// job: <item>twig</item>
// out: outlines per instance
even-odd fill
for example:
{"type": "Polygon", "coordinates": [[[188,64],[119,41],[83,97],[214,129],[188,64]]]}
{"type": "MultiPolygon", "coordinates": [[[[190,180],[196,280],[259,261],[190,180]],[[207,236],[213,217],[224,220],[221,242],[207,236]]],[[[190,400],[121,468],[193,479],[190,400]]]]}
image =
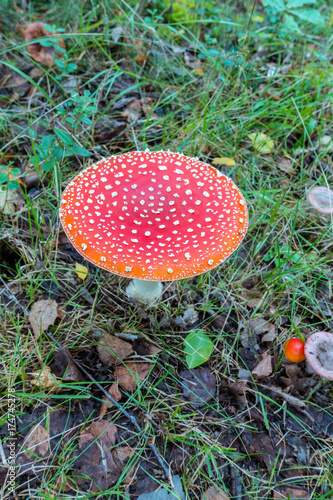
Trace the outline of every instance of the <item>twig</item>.
{"type": "MultiPolygon", "coordinates": [[[[146,440],[148,445],[151,449],[159,463],[164,472],[165,476],[171,485],[173,487],[174,487],[171,475],[167,464],[162,457],[153,443],[149,440],[148,436],[144,433],[137,421],[135,417],[129,414],[106,390],[83,368],[79,362],[77,362],[72,356],[72,359],[76,366],[100,389],[103,393],[119,410],[122,413],[131,421],[133,425],[142,436],[146,440]]],[[[46,336],[56,344],[59,349],[64,349],[61,345],[53,336],[50,332],[44,332],[46,336]]]]}
{"type": "MultiPolygon", "coordinates": [[[[7,290],[8,291],[3,291],[2,293],[7,296],[8,299],[14,301],[16,305],[18,305],[25,314],[27,317],[29,314],[26,308],[25,309],[22,305],[10,291],[9,287],[3,279],[1,275],[0,274],[0,279],[4,285],[4,286],[7,290]]],[[[1,295],[1,291],[0,293],[1,295]]]]}
{"type": "Polygon", "coordinates": [[[8,467],[8,464],[6,459],[5,454],[2,443],[1,438],[0,439],[0,454],[2,462],[4,467],[8,467]]]}
{"type": "Polygon", "coordinates": [[[139,16],[143,16],[142,15],[144,12],[147,6],[147,0],[140,0],[139,4],[137,8],[137,11],[136,11],[139,16]]]}

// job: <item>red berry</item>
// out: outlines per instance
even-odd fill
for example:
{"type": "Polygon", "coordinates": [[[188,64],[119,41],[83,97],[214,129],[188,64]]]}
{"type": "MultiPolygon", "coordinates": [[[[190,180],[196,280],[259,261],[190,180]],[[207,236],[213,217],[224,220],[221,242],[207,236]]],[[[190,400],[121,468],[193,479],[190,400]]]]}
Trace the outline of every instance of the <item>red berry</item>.
{"type": "Polygon", "coordinates": [[[285,355],[289,361],[297,363],[303,361],[305,358],[304,348],[305,344],[304,342],[297,338],[292,338],[288,340],[287,340],[283,347],[284,349],[285,355]]]}

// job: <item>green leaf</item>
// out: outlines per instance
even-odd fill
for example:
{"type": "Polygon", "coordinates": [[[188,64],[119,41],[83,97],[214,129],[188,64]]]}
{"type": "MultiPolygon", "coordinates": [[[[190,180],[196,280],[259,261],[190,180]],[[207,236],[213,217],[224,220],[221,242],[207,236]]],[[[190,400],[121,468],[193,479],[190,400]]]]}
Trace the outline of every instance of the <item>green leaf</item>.
{"type": "Polygon", "coordinates": [[[55,43],[47,40],[42,40],[38,43],[41,43],[39,44],[45,47],[53,47],[54,44],[55,43]]]}
{"type": "Polygon", "coordinates": [[[73,145],[73,141],[71,137],[68,133],[63,130],[56,128],[55,127],[54,131],[57,136],[66,144],[71,146],[73,145]]]}
{"type": "Polygon", "coordinates": [[[43,136],[41,143],[41,145],[44,150],[49,148],[50,147],[51,147],[54,142],[55,138],[53,135],[48,135],[44,137],[43,136]]]}
{"type": "Polygon", "coordinates": [[[187,364],[190,369],[194,368],[202,364],[208,360],[212,352],[214,345],[210,338],[206,335],[204,331],[201,330],[197,331],[193,331],[185,338],[184,342],[185,346],[184,350],[187,364]]]}
{"type": "Polygon", "coordinates": [[[51,33],[53,33],[55,31],[53,27],[47,24],[45,24],[43,25],[45,30],[51,33]]]}
{"type": "Polygon", "coordinates": [[[316,0],[289,0],[287,3],[287,8],[289,9],[293,9],[303,7],[304,5],[308,5],[316,3],[316,0]]]}
{"type": "Polygon", "coordinates": [[[90,125],[93,123],[88,117],[83,116],[79,119],[84,123],[90,125]]]}
{"type": "Polygon", "coordinates": [[[55,161],[59,161],[61,160],[63,156],[65,151],[64,148],[60,147],[53,147],[51,151],[52,156],[52,160],[55,161]]]}
{"type": "Polygon", "coordinates": [[[302,10],[294,10],[293,13],[295,15],[301,19],[310,23],[315,24],[320,24],[320,25],[324,24],[325,20],[318,10],[314,9],[304,9],[302,10]]]}
{"type": "Polygon", "coordinates": [[[42,166],[43,167],[41,167],[43,171],[48,172],[52,170],[54,166],[54,161],[52,160],[48,160],[50,161],[45,161],[42,166]]]}
{"type": "Polygon", "coordinates": [[[4,172],[0,172],[0,184],[7,182],[9,176],[8,173],[4,172]]]}
{"type": "Polygon", "coordinates": [[[294,17],[288,14],[285,14],[284,16],[284,20],[283,24],[286,29],[291,32],[298,33],[302,32],[301,31],[294,17]]]}
{"type": "Polygon", "coordinates": [[[65,64],[62,60],[58,59],[56,59],[55,62],[58,67],[63,70],[65,68],[65,64]]]}
{"type": "Polygon", "coordinates": [[[286,6],[284,0],[263,0],[263,6],[271,8],[274,11],[272,12],[278,13],[283,12],[286,10],[286,6]]]}
{"type": "MultiPolygon", "coordinates": [[[[68,152],[74,155],[86,157],[88,157],[90,156],[90,152],[86,149],[76,144],[74,144],[74,145],[69,148],[68,147],[68,152]]],[[[67,154],[66,155],[67,157],[67,154]]]]}
{"type": "Polygon", "coordinates": [[[269,154],[273,150],[274,146],[275,145],[273,140],[267,135],[263,133],[257,132],[255,133],[249,134],[248,136],[252,143],[254,148],[259,152],[263,154],[269,154]]]}
{"type": "Polygon", "coordinates": [[[10,180],[12,181],[8,182],[7,187],[12,190],[14,190],[18,188],[19,186],[19,182],[15,180],[10,180]]]}
{"type": "Polygon", "coordinates": [[[77,67],[78,66],[74,63],[69,63],[67,67],[67,68],[68,73],[70,73],[74,71],[77,67]]]}

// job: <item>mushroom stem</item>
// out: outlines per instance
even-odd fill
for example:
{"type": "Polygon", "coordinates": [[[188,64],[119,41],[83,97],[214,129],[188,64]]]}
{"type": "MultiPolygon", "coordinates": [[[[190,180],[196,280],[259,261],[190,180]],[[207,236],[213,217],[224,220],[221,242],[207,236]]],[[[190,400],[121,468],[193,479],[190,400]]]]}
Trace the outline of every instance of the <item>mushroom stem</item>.
{"type": "Polygon", "coordinates": [[[147,305],[152,305],[162,294],[163,290],[163,286],[161,282],[155,281],[140,280],[134,279],[130,283],[126,289],[126,293],[127,297],[137,300],[137,301],[147,305]]]}

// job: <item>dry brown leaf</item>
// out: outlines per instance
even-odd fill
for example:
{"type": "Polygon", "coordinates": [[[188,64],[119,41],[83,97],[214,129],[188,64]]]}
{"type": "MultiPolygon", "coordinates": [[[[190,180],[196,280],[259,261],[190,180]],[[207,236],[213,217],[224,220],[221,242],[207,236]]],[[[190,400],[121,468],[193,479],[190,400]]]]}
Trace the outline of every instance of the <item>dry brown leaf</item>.
{"type": "Polygon", "coordinates": [[[97,350],[101,361],[104,365],[109,366],[113,364],[118,363],[134,353],[131,344],[119,338],[109,334],[105,332],[103,332],[101,337],[98,342],[97,350]]]}
{"type": "Polygon", "coordinates": [[[91,442],[97,439],[104,445],[110,448],[115,444],[116,441],[117,427],[113,424],[110,425],[109,421],[101,420],[99,421],[93,422],[90,426],[86,427],[81,434],[79,440],[79,447],[81,450],[86,448],[91,442]]]}
{"type": "Polygon", "coordinates": [[[257,318],[250,319],[249,321],[249,325],[254,329],[256,334],[260,334],[268,332],[270,333],[274,333],[275,335],[275,325],[267,321],[263,318],[255,317],[257,318]]]}
{"type": "Polygon", "coordinates": [[[19,207],[24,199],[20,190],[16,189],[14,190],[6,189],[4,190],[0,189],[0,212],[7,215],[12,215],[16,212],[18,205],[19,207]]]}
{"type": "Polygon", "coordinates": [[[99,420],[83,430],[79,439],[79,449],[80,453],[73,463],[73,478],[78,486],[87,491],[96,493],[97,492],[104,491],[111,487],[118,479],[121,473],[121,469],[119,469],[113,457],[113,454],[110,449],[114,446],[116,439],[117,429],[115,425],[103,420],[99,420]]]}
{"type": "Polygon", "coordinates": [[[44,458],[49,452],[49,444],[50,436],[47,430],[42,425],[38,423],[31,430],[25,439],[23,445],[24,450],[24,454],[27,458],[32,459],[34,454],[39,456],[37,457],[44,458]]]}
{"type": "Polygon", "coordinates": [[[290,159],[286,157],[282,157],[284,158],[279,159],[277,164],[278,168],[288,174],[292,174],[295,173],[295,169],[292,167],[292,163],[290,159]]]}
{"type": "Polygon", "coordinates": [[[52,375],[51,370],[49,366],[44,366],[44,367],[41,371],[30,373],[30,377],[34,378],[30,382],[32,386],[37,386],[42,390],[50,390],[54,389],[58,387],[58,381],[57,381],[55,376],[52,375]]]}
{"type": "MultiPolygon", "coordinates": [[[[8,93],[12,94],[11,102],[21,97],[25,97],[28,95],[31,88],[31,84],[21,75],[15,71],[9,68],[5,67],[1,68],[0,77],[0,89],[5,89],[8,93]]],[[[6,161],[3,157],[1,161],[6,161]]]]}
{"type": "Polygon", "coordinates": [[[135,58],[135,62],[138,64],[142,64],[147,61],[148,57],[148,56],[141,54],[137,54],[135,58]]]}
{"type": "Polygon", "coordinates": [[[310,495],[308,491],[286,487],[281,492],[279,491],[274,491],[274,500],[277,499],[286,499],[295,500],[299,499],[302,500],[306,500],[310,498],[310,495]]]}
{"type": "Polygon", "coordinates": [[[37,341],[40,337],[40,333],[44,333],[51,325],[53,325],[58,315],[58,305],[56,301],[51,299],[46,300],[41,300],[35,303],[32,308],[29,315],[29,321],[36,339],[37,341]]]}
{"type": "MultiPolygon", "coordinates": [[[[128,459],[133,455],[134,451],[127,445],[125,446],[119,446],[113,450],[113,457],[117,465],[118,469],[123,471],[125,467],[125,465],[128,459]]],[[[126,476],[123,480],[124,485],[125,484],[130,484],[132,481],[135,474],[135,465],[133,464],[129,469],[126,476]]]]}
{"type": "MultiPolygon", "coordinates": [[[[42,46],[39,42],[28,44],[28,50],[32,58],[37,61],[49,67],[53,64],[56,56],[54,47],[52,46],[48,47],[42,46]]],[[[66,46],[64,42],[61,38],[58,38],[60,35],[56,33],[53,34],[45,30],[43,23],[37,22],[33,22],[26,27],[25,34],[25,41],[28,42],[39,38],[56,36],[58,40],[56,44],[60,47],[65,50],[66,46]]]]}
{"type": "MultiPolygon", "coordinates": [[[[108,392],[109,395],[118,402],[121,399],[122,395],[118,387],[118,383],[113,383],[109,389],[108,392]]],[[[112,408],[113,404],[106,396],[103,398],[103,402],[100,409],[100,417],[99,417],[101,420],[105,416],[107,409],[112,408]]]]}
{"type": "Polygon", "coordinates": [[[129,362],[125,365],[121,365],[117,367],[114,372],[114,376],[121,387],[129,392],[133,391],[138,385],[138,379],[141,383],[145,379],[149,372],[150,368],[150,363],[141,363],[129,362]]]}
{"type": "Polygon", "coordinates": [[[230,497],[225,493],[220,491],[214,486],[211,487],[207,489],[202,497],[202,500],[230,500],[230,497]]]}
{"type": "Polygon", "coordinates": [[[265,377],[269,376],[272,372],[272,359],[271,355],[267,355],[252,371],[253,375],[259,378],[261,377],[265,377]]]}
{"type": "Polygon", "coordinates": [[[273,342],[275,340],[276,336],[275,332],[273,331],[269,331],[268,333],[263,336],[261,342],[273,342]]]}
{"type": "Polygon", "coordinates": [[[61,379],[64,382],[80,382],[85,380],[82,374],[75,364],[67,348],[61,348],[57,353],[54,361],[51,366],[52,372],[56,377],[61,379]]]}

